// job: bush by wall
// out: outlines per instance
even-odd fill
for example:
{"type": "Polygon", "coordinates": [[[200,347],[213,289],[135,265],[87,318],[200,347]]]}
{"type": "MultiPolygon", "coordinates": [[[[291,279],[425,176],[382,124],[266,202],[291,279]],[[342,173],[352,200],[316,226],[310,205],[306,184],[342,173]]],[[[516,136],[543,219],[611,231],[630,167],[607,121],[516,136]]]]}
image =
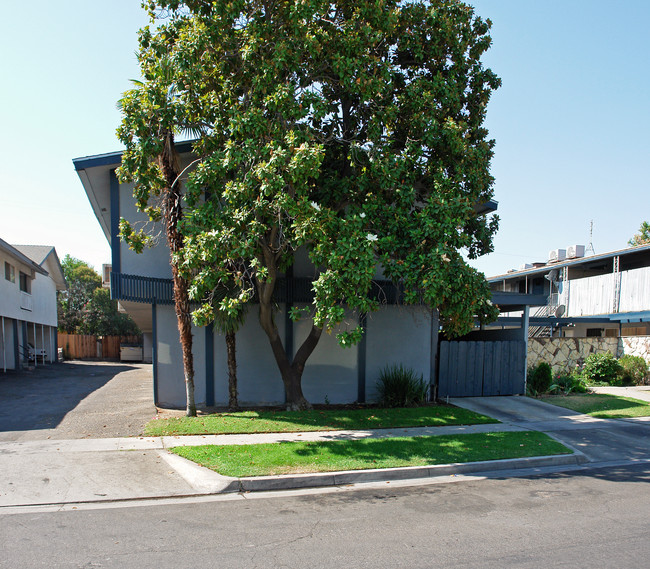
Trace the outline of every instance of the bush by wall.
{"type": "Polygon", "coordinates": [[[610,353],[590,354],[586,359],[582,371],[582,375],[585,380],[590,383],[607,383],[611,385],[615,385],[620,382],[620,376],[622,372],[622,367],[618,360],[610,353]]]}
{"type": "Polygon", "coordinates": [[[620,377],[624,385],[641,385],[645,384],[648,373],[648,366],[645,360],[641,356],[625,355],[618,360],[621,366],[620,377]]]}
{"type": "Polygon", "coordinates": [[[418,405],[428,401],[429,390],[429,386],[423,379],[422,374],[418,375],[415,371],[409,368],[404,368],[401,364],[398,366],[387,366],[381,371],[377,385],[377,389],[380,405],[387,407],[398,407],[418,405]]]}
{"type": "Polygon", "coordinates": [[[546,393],[549,389],[552,383],[552,370],[550,365],[545,362],[540,362],[529,370],[527,383],[528,391],[534,394],[539,394],[546,393]]]}

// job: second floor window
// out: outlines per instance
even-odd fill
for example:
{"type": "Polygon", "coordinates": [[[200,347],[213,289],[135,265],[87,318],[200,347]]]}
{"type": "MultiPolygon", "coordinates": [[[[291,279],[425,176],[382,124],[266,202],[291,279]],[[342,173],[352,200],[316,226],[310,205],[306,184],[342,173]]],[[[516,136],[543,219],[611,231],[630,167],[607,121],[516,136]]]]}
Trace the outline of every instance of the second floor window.
{"type": "Polygon", "coordinates": [[[31,278],[27,274],[20,272],[19,277],[19,286],[20,290],[26,293],[31,294],[31,278]]]}
{"type": "Polygon", "coordinates": [[[15,283],[15,270],[14,266],[7,262],[5,262],[5,279],[13,283],[15,283]]]}

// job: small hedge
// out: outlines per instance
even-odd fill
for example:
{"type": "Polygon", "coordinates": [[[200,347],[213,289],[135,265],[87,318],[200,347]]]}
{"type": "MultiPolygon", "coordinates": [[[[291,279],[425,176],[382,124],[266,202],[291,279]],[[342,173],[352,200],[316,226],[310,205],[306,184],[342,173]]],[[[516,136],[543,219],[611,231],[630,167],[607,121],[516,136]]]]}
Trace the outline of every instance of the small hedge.
{"type": "Polygon", "coordinates": [[[624,355],[618,360],[621,367],[620,377],[624,385],[641,385],[645,384],[648,373],[648,365],[643,357],[630,355],[624,355]]]}
{"type": "Polygon", "coordinates": [[[377,388],[379,399],[379,405],[386,407],[407,407],[422,404],[428,402],[429,392],[429,386],[423,379],[422,375],[409,368],[404,368],[401,364],[398,366],[387,366],[381,372],[377,384],[377,388]]]}
{"type": "Polygon", "coordinates": [[[550,365],[545,362],[540,362],[537,366],[530,368],[528,374],[527,390],[533,395],[547,393],[552,383],[552,370],[550,365]]]}
{"type": "Polygon", "coordinates": [[[623,368],[617,359],[609,352],[599,353],[590,354],[585,360],[582,372],[582,376],[588,383],[607,383],[611,385],[615,385],[620,383],[620,377],[623,368]]]}

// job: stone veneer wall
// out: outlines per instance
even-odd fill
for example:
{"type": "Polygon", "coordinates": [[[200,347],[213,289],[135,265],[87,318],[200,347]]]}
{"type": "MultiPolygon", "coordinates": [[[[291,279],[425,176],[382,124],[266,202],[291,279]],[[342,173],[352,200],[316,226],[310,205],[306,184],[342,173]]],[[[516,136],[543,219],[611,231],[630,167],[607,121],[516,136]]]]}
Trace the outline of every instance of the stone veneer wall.
{"type": "Polygon", "coordinates": [[[582,364],[587,356],[593,353],[611,352],[615,357],[619,355],[618,351],[619,338],[598,337],[588,338],[562,338],[529,338],[528,343],[528,366],[532,367],[541,362],[546,362],[550,364],[554,372],[562,372],[569,371],[582,364]]]}
{"type": "Polygon", "coordinates": [[[619,346],[618,357],[626,355],[642,356],[650,365],[650,336],[628,336],[619,338],[619,346]]]}
{"type": "Polygon", "coordinates": [[[543,361],[550,364],[554,372],[570,371],[577,365],[581,365],[589,354],[609,352],[618,358],[626,354],[643,357],[650,365],[650,336],[631,336],[616,338],[603,337],[585,338],[529,338],[528,343],[528,367],[534,366],[543,361]]]}

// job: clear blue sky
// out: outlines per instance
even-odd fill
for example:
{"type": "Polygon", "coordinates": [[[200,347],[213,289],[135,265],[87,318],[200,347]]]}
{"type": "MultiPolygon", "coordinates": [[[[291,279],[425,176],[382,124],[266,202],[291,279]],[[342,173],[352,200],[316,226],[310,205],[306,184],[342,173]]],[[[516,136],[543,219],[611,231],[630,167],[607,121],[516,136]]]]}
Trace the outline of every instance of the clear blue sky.
{"type": "MultiPolygon", "coordinates": [[[[650,33],[650,0],[473,0],[477,13],[493,20],[493,46],[484,60],[503,80],[503,86],[493,96],[486,123],[497,143],[493,167],[501,226],[495,241],[495,252],[474,264],[489,277],[526,262],[546,260],[549,250],[573,244],[588,244],[590,219],[594,221],[593,245],[597,253],[623,248],[644,219],[650,221],[650,33]]],[[[147,22],[138,0],[90,1],[86,0],[34,1],[29,4],[29,12],[20,4],[5,1],[3,8],[4,29],[0,39],[2,82],[1,124],[6,132],[0,144],[0,238],[15,244],[54,244],[61,258],[67,253],[91,262],[97,269],[111,258],[109,248],[89,205],[70,159],[121,149],[114,135],[120,119],[114,104],[138,74],[135,56],[138,29],[147,22]]]]}

